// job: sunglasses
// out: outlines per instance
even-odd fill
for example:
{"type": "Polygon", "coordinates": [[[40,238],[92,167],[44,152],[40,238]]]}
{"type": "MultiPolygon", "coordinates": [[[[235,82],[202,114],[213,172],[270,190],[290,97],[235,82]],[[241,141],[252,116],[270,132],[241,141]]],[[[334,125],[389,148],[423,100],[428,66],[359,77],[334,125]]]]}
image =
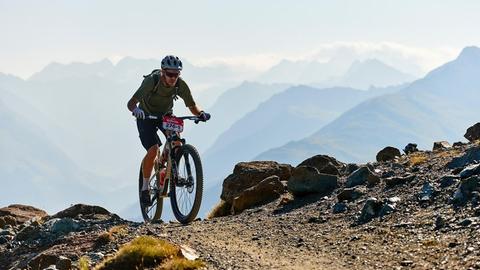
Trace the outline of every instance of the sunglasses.
{"type": "Polygon", "coordinates": [[[170,72],[166,71],[165,74],[166,76],[171,78],[175,78],[179,77],[180,73],[170,72]]]}

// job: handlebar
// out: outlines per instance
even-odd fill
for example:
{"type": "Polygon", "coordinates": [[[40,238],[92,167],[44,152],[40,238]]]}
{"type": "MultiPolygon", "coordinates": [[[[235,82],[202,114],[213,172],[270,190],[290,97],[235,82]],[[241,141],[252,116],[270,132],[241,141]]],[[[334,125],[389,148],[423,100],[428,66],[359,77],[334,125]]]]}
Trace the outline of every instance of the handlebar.
{"type": "MultiPolygon", "coordinates": [[[[176,118],[184,120],[190,120],[194,121],[195,124],[198,124],[200,122],[207,122],[203,120],[196,116],[179,116],[181,117],[173,116],[176,118]]],[[[162,118],[157,116],[151,115],[145,115],[145,119],[157,120],[162,118]]]]}

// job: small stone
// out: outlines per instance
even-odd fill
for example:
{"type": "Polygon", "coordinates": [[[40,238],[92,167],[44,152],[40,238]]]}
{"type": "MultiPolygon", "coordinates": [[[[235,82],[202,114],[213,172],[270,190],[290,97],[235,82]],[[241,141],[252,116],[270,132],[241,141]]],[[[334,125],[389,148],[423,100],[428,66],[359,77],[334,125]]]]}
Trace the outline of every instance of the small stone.
{"type": "Polygon", "coordinates": [[[402,266],[409,266],[413,265],[414,262],[410,260],[405,260],[400,263],[402,266]]]}
{"type": "Polygon", "coordinates": [[[462,226],[466,227],[474,223],[475,223],[477,218],[467,218],[459,222],[459,225],[462,226]]]}
{"type": "Polygon", "coordinates": [[[387,203],[385,204],[384,204],[380,210],[379,214],[377,214],[381,217],[382,217],[389,214],[393,213],[396,209],[396,205],[395,204],[391,204],[387,203]]]}
{"type": "Polygon", "coordinates": [[[445,219],[441,216],[437,216],[437,217],[435,221],[435,229],[438,230],[442,228],[446,225],[445,219]]]}
{"type": "Polygon", "coordinates": [[[433,187],[430,183],[428,183],[428,182],[424,184],[421,191],[418,195],[418,198],[420,202],[428,202],[432,200],[434,196],[435,191],[433,187]]]}
{"type": "Polygon", "coordinates": [[[318,223],[319,219],[318,217],[311,217],[308,219],[308,223],[318,223]]]}
{"type": "Polygon", "coordinates": [[[449,248],[453,248],[459,245],[459,243],[455,242],[450,242],[448,245],[449,248]]]}
{"type": "Polygon", "coordinates": [[[333,207],[333,212],[334,214],[346,212],[347,210],[347,205],[345,203],[339,202],[341,203],[335,203],[333,207]]]}

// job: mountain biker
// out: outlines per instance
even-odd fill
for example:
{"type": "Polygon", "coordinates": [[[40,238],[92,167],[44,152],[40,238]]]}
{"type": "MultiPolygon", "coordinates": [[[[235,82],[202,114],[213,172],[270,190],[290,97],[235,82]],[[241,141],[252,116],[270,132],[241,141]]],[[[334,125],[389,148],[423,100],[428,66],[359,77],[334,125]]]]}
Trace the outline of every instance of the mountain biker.
{"type": "Polygon", "coordinates": [[[128,102],[127,107],[137,119],[137,127],[142,145],[147,151],[142,163],[143,181],[141,196],[142,203],[149,205],[151,204],[149,193],[149,182],[158,150],[162,143],[157,133],[157,129],[163,130],[161,116],[172,113],[174,102],[178,97],[182,98],[192,114],[199,117],[202,121],[206,121],[210,119],[210,114],[201,110],[194,100],[187,84],[180,76],[183,66],[181,61],[178,57],[171,55],[167,55],[161,62],[161,70],[154,70],[150,75],[145,77],[141,85],[128,102]],[[159,120],[145,119],[145,114],[159,116],[159,120]]]}

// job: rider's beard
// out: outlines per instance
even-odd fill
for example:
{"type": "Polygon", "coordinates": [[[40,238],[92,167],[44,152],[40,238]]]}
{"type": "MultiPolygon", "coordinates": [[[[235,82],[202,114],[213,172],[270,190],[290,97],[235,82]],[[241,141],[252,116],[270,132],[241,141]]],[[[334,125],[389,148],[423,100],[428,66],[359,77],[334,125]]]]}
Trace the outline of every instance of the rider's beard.
{"type": "Polygon", "coordinates": [[[175,85],[177,78],[171,78],[167,76],[163,77],[165,78],[164,81],[167,87],[173,87],[175,85]]]}

